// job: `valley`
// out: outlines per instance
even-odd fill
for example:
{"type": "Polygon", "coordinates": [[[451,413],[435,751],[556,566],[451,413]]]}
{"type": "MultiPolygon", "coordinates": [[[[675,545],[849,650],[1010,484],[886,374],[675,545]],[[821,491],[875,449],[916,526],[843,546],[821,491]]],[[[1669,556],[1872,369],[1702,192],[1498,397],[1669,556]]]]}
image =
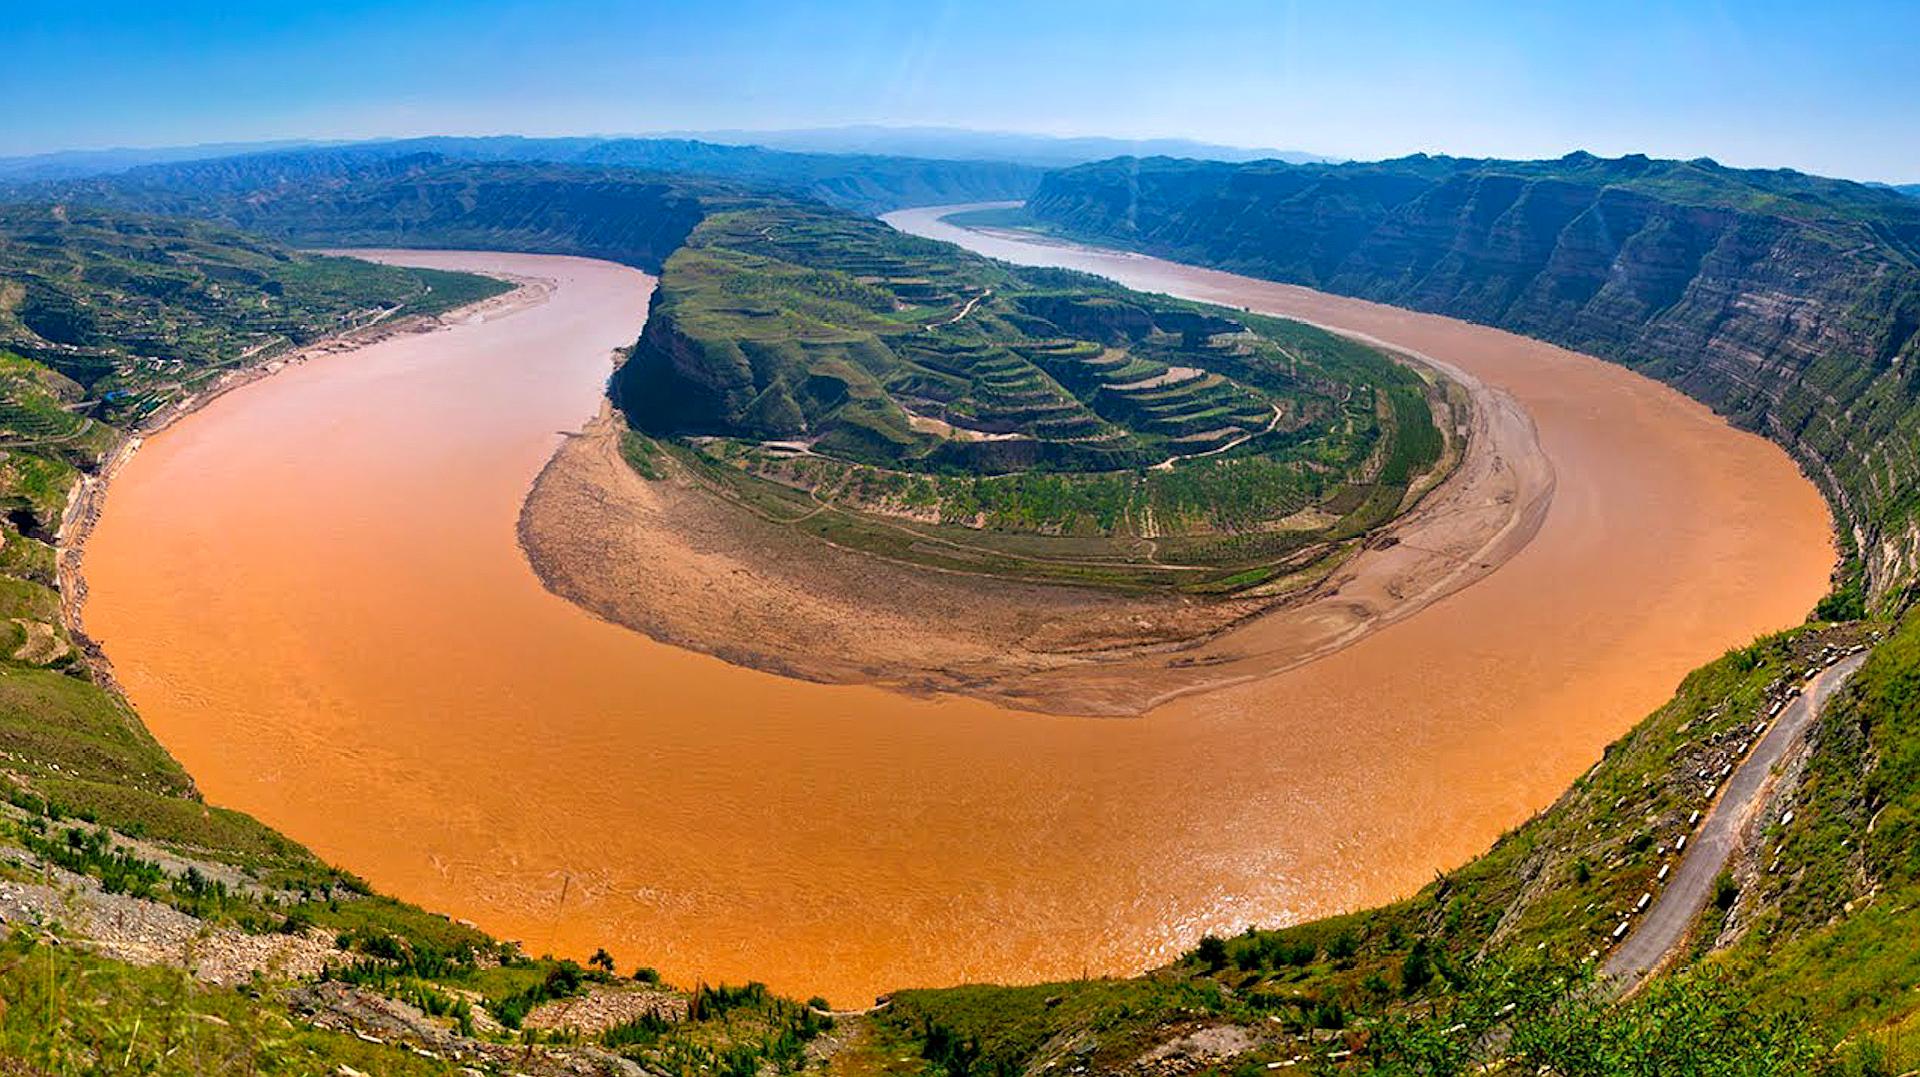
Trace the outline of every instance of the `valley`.
{"type": "Polygon", "coordinates": [[[240,5],[24,4],[9,10],[0,143],[0,1075],[204,1077],[1920,1077],[1920,109],[1920,4],[1592,5],[967,3],[303,2],[240,5]]]}
{"type": "MultiPolygon", "coordinates": [[[[1680,969],[1737,967],[1765,996],[1756,1015],[1692,971],[1652,978],[1647,999],[1594,1010],[1546,985],[1578,981],[1668,880],[1678,846],[1791,683],[1882,639],[1882,627],[1824,624],[1765,637],[1697,670],[1651,719],[1635,721],[1721,646],[1795,624],[1835,559],[1822,502],[1777,449],[1623,367],[1478,325],[1031,234],[1032,218],[997,209],[903,210],[890,223],[1008,259],[992,264],[836,211],[695,178],[377,159],[261,194],[196,192],[197,210],[224,220],[284,201],[283,227],[320,240],[434,237],[612,256],[371,250],[387,267],[326,259],[332,272],[445,285],[450,314],[381,302],[367,334],[320,330],[306,351],[239,350],[196,381],[157,380],[136,453],[78,460],[87,521],[113,478],[67,599],[88,595],[84,625],[27,607],[12,665],[37,676],[10,748],[19,863],[70,872],[68,913],[97,948],[61,976],[120,976],[118,961],[181,963],[215,979],[285,961],[292,980],[228,1014],[245,1024],[297,1013],[329,1053],[338,1028],[493,1067],[516,1036],[530,1065],[699,1070],[727,1050],[740,1066],[1035,1070],[1072,1053],[1106,1069],[1264,1062],[1331,1067],[1358,1043],[1380,1065],[1440,1029],[1417,1018],[1440,1001],[1490,1030],[1523,1004],[1510,1057],[1555,1059],[1561,1021],[1662,1022],[1663,1034],[1713,1042],[1662,1007],[1725,1015],[1768,1052],[1811,1052],[1813,1039],[1775,1020],[1809,976],[1846,983],[1853,1013],[1900,1015],[1878,997],[1898,967],[1828,968],[1823,930],[1868,946],[1904,921],[1861,886],[1900,885],[1871,768],[1902,742],[1870,716],[1899,705],[1902,665],[1870,659],[1822,713],[1788,710],[1812,746],[1768,740],[1785,771],[1763,782],[1704,906],[1655,904],[1680,969]],[[1800,796],[1867,844],[1825,841],[1758,860],[1758,827],[1789,840],[1800,796]],[[609,949],[680,989],[615,982],[609,949]],[[820,1014],[911,983],[875,1014],[820,1014]],[[1500,978],[1524,951],[1548,971],[1500,978]],[[111,784],[130,765],[151,792],[111,784]]],[[[264,244],[263,292],[307,270],[264,244]]],[[[121,399],[91,401],[43,375],[37,384],[88,418],[121,399]]],[[[45,885],[5,891],[38,918],[59,900],[45,885]]],[[[224,286],[158,317],[173,324],[223,298],[224,286]]],[[[183,354],[222,356],[219,334],[180,339],[183,354]]]]}
{"type": "Polygon", "coordinates": [[[1312,917],[1395,895],[1473,852],[1557,791],[1715,645],[1789,623],[1821,591],[1831,555],[1821,504],[1777,451],[1668,391],[1611,366],[1426,315],[1354,326],[1510,387],[1535,417],[1557,486],[1537,537],[1486,578],[1315,663],[1167,704],[1124,723],[1020,714],[951,695],[918,699],[873,687],[806,684],[661,644],[591,616],[544,590],[513,542],[524,495],[558,441],[593,418],[615,349],[638,331],[645,281],[599,263],[519,269],[509,255],[443,255],[429,264],[562,280],[555,299],[526,313],[382,344],[237,390],[147,443],[117,480],[88,556],[89,620],[145,718],[217,801],[242,806],[389,890],[542,950],[639,952],[675,981],[761,978],[849,1004],[900,984],[1128,971],[1174,956],[1200,931],[1312,917]],[[1605,581],[1631,571],[1650,586],[1625,594],[1605,581]],[[350,426],[335,421],[345,399],[359,400],[350,426]]]}

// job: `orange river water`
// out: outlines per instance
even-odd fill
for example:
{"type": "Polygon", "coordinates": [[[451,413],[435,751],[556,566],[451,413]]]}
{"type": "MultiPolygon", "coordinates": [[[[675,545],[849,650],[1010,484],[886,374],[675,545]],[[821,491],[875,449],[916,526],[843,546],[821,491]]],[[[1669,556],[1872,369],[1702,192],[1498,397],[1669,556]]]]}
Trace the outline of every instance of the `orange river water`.
{"type": "MultiPolygon", "coordinates": [[[[542,589],[515,542],[520,501],[560,438],[597,412],[615,351],[637,336],[651,280],[632,269],[574,258],[478,253],[389,253],[397,262],[505,272],[558,283],[546,303],[299,364],[228,394],[147,441],[115,480],[86,553],[87,619],[144,719],[216,803],[249,811],[386,891],[547,951],[581,956],[598,946],[685,983],[748,980],[850,1006],[892,987],[1133,972],[1171,957],[1205,931],[1277,924],[1403,895],[1548,803],[1690,669],[1757,634],[1798,622],[1823,590],[1834,554],[1825,505],[1782,452],[1667,389],[1612,365],[1486,328],[1128,256],[967,236],[999,253],[1101,269],[1132,283],[1345,325],[1448,360],[1515,394],[1534,416],[1559,480],[1550,514],[1533,543],[1488,578],[1334,655],[1288,673],[1170,703],[1140,719],[1087,719],[1005,711],[978,701],[798,682],[680,650],[594,618],[542,589]]],[[[920,232],[945,227],[924,211],[895,221],[920,232]]]]}

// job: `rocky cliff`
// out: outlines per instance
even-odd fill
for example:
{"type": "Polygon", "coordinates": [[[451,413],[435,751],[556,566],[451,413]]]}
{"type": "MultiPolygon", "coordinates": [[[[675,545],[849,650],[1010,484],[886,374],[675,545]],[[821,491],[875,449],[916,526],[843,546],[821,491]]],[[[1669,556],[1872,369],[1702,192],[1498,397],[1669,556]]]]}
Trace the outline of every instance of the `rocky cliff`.
{"type": "Polygon", "coordinates": [[[1035,218],[1069,235],[1508,328],[1640,368],[1788,447],[1828,495],[1872,599],[1883,602],[1910,589],[1920,572],[1920,394],[1913,367],[1920,349],[1920,203],[1889,190],[1782,171],[1740,171],[1706,161],[1608,160],[1579,153],[1556,161],[1516,162],[1421,157],[1354,165],[1222,164],[1161,159],[1120,159],[1052,173],[1028,205],[1035,218]]]}

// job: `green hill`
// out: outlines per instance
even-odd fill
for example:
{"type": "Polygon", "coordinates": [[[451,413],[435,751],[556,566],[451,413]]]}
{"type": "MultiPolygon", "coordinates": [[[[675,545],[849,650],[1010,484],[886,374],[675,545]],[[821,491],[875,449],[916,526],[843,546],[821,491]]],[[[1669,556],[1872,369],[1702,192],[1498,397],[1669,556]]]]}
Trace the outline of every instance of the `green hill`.
{"type": "Polygon", "coordinates": [[[448,309],[501,290],[497,282],[469,275],[382,266],[355,260],[300,254],[261,239],[202,223],[69,206],[0,204],[0,345],[60,373],[68,418],[58,418],[15,393],[9,428],[15,434],[52,439],[72,433],[72,416],[83,414],[124,426],[242,362],[264,360],[279,351],[392,317],[448,309]]]}
{"type": "MultiPolygon", "coordinates": [[[[691,447],[747,496],[774,497],[782,489],[847,509],[992,534],[1019,534],[1029,558],[1007,572],[1134,586],[1170,581],[1174,558],[1218,571],[1183,577],[1189,589],[1232,589],[1263,581],[1278,558],[1360,534],[1391,515],[1443,451],[1428,399],[1445,400],[1446,389],[1371,349],[1304,325],[1137,293],[1083,275],[1010,267],[815,204],[748,199],[708,202],[712,211],[665,264],[643,337],[616,379],[615,393],[637,428],[691,447]],[[1328,509],[1326,526],[1279,530],[1271,523],[1312,506],[1328,509]],[[1096,549],[1112,566],[1099,572],[1081,563],[1096,549]],[[1162,540],[1151,557],[1139,553],[1143,536],[1162,540]]],[[[912,559],[941,556],[937,548],[889,552],[912,559]]]]}

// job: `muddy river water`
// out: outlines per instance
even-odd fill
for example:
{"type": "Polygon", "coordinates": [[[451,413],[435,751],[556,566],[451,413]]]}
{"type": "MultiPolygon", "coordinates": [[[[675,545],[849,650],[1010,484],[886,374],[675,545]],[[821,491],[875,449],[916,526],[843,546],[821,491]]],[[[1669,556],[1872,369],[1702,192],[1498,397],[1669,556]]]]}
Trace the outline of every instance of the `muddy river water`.
{"type": "MultiPolygon", "coordinates": [[[[596,414],[614,351],[638,335],[651,281],[632,269],[579,259],[480,253],[392,253],[393,260],[544,278],[554,285],[544,301],[307,362],[226,395],[146,442],[116,479],[86,553],[87,620],[147,723],[216,802],[249,811],[383,889],[545,951],[583,955],[598,946],[682,982],[754,979],[851,1005],[889,987],[1132,972],[1172,956],[1205,930],[1278,923],[1405,894],[1547,803],[1695,665],[1757,634],[1797,622],[1822,591],[1833,554],[1825,506],[1783,453],[1673,392],[1613,366],[1490,329],[1137,258],[966,234],[989,252],[1101,270],[1131,283],[1341,325],[1435,355],[1512,392],[1534,416],[1559,487],[1535,541],[1489,577],[1327,658],[1268,679],[1174,701],[1138,719],[1076,719],[784,679],[671,647],[594,618],[543,589],[514,542],[520,501],[560,438],[596,414]]],[[[895,223],[934,232],[938,214],[915,212],[895,223]]]]}

